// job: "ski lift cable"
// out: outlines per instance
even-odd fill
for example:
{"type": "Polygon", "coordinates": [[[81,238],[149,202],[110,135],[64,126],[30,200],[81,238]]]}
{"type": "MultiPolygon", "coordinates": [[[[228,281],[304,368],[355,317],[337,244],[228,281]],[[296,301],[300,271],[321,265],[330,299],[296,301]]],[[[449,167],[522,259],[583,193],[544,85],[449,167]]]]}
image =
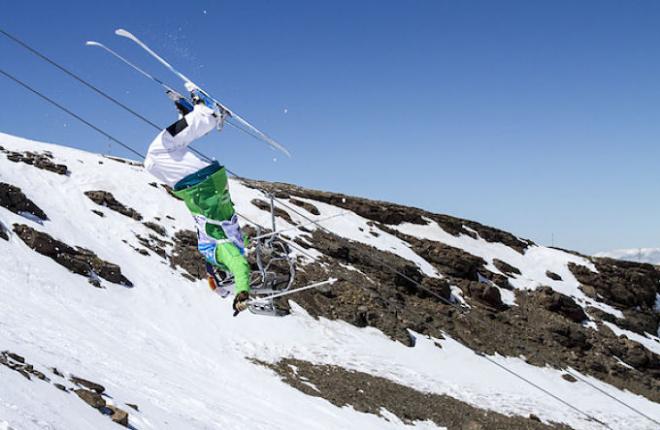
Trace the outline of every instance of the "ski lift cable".
{"type": "Polygon", "coordinates": [[[126,149],[139,157],[144,158],[144,155],[125,144],[118,139],[106,132],[96,126],[70,110],[60,104],[12,75],[1,69],[0,68],[0,73],[40,97],[72,116],[103,135],[112,141],[117,143],[126,149]]]}
{"type": "MultiPolygon", "coordinates": [[[[0,27],[0,33],[30,52],[55,67],[100,95],[123,109],[157,130],[163,130],[163,128],[128,106],[100,89],[86,80],[58,63],[39,51],[32,47],[28,44],[4,30],[0,27]]],[[[198,155],[208,161],[214,160],[193,147],[189,146],[190,149],[198,155]]],[[[131,152],[136,153],[132,149],[131,152]]]]}
{"type": "Polygon", "coordinates": [[[572,404],[542,387],[536,383],[513,371],[485,354],[475,352],[475,353],[488,361],[492,364],[511,374],[544,393],[577,412],[583,416],[587,417],[589,421],[592,421],[597,423],[608,429],[612,430],[612,428],[606,423],[596,418],[572,404]]]}
{"type": "Polygon", "coordinates": [[[609,393],[598,387],[579,375],[569,370],[565,371],[572,376],[610,398],[621,404],[627,408],[640,415],[646,418],[659,426],[660,426],[660,422],[619,399],[619,398],[609,393]]]}
{"type": "MultiPolygon", "coordinates": [[[[0,28],[0,33],[65,73],[115,104],[121,107],[146,123],[158,130],[163,130],[159,126],[116,99],[86,81],[33,48],[24,42],[0,28]]],[[[142,154],[60,104],[36,90],[17,78],[0,69],[0,73],[35,94],[82,122],[86,125],[143,159],[142,154]]],[[[610,428],[607,424],[602,422],[527,379],[484,355],[480,354],[492,363],[512,374],[557,400],[577,411],[591,420],[599,423],[605,427],[610,428]]],[[[450,305],[462,310],[462,308],[423,286],[418,282],[397,270],[387,265],[382,266],[416,285],[421,289],[450,305]]],[[[324,231],[330,234],[334,233],[280,200],[274,197],[279,204],[291,210],[316,225],[324,231]]],[[[620,400],[608,394],[612,398],[642,416],[656,423],[656,421],[620,400]]],[[[212,159],[194,148],[190,147],[197,154],[208,160],[212,159]]],[[[237,213],[241,217],[252,224],[261,226],[246,217],[237,213]]],[[[228,173],[238,178],[243,178],[228,169],[228,173]]],[[[313,258],[299,247],[294,246],[305,254],[313,258]]],[[[247,132],[239,126],[229,123],[235,127],[247,132]]],[[[587,384],[600,391],[598,387],[587,384]]],[[[348,240],[337,235],[342,240],[348,240]]],[[[292,245],[292,241],[286,241],[292,245]]]]}

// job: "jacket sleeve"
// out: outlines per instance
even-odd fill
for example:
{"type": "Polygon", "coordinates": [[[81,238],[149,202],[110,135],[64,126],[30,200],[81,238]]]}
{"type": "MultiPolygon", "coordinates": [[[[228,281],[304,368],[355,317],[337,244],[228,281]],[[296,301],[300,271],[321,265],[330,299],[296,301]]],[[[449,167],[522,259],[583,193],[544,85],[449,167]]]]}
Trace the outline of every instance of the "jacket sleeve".
{"type": "Polygon", "coordinates": [[[219,120],[213,113],[213,110],[201,104],[197,104],[192,111],[163,131],[161,136],[163,147],[169,150],[174,150],[186,147],[199,138],[205,135],[217,127],[219,120]]]}
{"type": "Polygon", "coordinates": [[[237,247],[231,243],[219,243],[216,249],[216,260],[225,265],[234,276],[235,286],[235,293],[237,294],[243,291],[250,292],[250,268],[246,258],[242,255],[237,247]]]}

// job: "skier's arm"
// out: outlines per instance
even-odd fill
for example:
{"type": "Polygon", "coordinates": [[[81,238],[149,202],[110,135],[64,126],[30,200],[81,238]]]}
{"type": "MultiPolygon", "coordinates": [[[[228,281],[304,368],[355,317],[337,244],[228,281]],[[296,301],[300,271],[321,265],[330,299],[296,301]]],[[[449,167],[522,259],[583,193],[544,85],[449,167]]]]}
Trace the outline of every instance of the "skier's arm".
{"type": "Polygon", "coordinates": [[[192,111],[163,131],[162,136],[162,143],[165,148],[169,150],[174,150],[186,147],[195,140],[204,136],[218,126],[219,118],[214,115],[214,111],[202,104],[197,104],[192,111]]]}

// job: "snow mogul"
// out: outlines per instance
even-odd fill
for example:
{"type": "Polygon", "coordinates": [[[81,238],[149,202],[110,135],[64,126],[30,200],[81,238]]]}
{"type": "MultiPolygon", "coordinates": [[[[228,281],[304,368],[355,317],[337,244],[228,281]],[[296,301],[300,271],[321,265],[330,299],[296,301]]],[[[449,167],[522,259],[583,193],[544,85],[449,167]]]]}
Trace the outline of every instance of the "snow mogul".
{"type": "Polygon", "coordinates": [[[198,238],[198,249],[205,258],[209,284],[212,289],[224,297],[230,294],[229,289],[218,280],[218,270],[222,273],[228,272],[233,275],[235,297],[233,303],[235,314],[247,309],[250,289],[250,267],[245,256],[246,240],[241,231],[228,188],[227,170],[216,161],[210,163],[202,160],[189,150],[189,145],[214,129],[222,129],[227,113],[197,88],[190,87],[192,103],[175,91],[167,91],[168,97],[173,100],[180,115],[178,120],[158,134],[149,147],[145,160],[145,168],[149,173],[172,188],[175,195],[183,200],[195,220],[198,238]]]}

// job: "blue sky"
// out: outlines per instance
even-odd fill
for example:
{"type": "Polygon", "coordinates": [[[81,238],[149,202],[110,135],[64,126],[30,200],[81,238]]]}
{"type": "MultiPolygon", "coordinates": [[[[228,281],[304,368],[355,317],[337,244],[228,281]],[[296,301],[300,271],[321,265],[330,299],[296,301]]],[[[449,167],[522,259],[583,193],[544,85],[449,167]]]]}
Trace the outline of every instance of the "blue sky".
{"type": "MultiPolygon", "coordinates": [[[[131,1],[9,2],[3,6],[0,27],[9,31],[123,101],[158,124],[168,125],[176,116],[160,88],[96,48],[84,47],[86,39],[103,42],[170,84],[180,85],[174,76],[128,41],[114,36],[113,31],[121,26],[135,33],[187,75],[285,145],[295,155],[290,161],[231,129],[207,137],[197,146],[244,176],[295,183],[309,187],[398,202],[483,222],[545,244],[591,252],[616,248],[660,246],[658,183],[660,154],[660,2],[650,1],[338,1],[131,1]]],[[[0,67],[24,80],[143,152],[155,131],[1,36],[0,67]]],[[[0,76],[4,105],[0,115],[0,131],[100,152],[129,156],[123,149],[0,76]]]]}

